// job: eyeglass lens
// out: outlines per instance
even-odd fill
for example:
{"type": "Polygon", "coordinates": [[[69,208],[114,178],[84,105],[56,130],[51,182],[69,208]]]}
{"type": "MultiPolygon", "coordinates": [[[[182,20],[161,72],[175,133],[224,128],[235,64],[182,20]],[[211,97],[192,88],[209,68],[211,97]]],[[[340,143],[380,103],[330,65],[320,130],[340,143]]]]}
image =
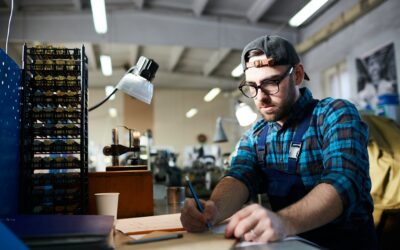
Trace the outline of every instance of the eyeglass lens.
{"type": "Polygon", "coordinates": [[[258,93],[258,89],[260,89],[266,94],[271,95],[275,94],[279,92],[279,85],[280,83],[284,78],[292,73],[293,67],[289,67],[288,70],[277,79],[271,80],[266,80],[262,82],[259,86],[253,83],[243,83],[239,88],[243,94],[247,97],[252,98],[256,97],[258,93]]]}

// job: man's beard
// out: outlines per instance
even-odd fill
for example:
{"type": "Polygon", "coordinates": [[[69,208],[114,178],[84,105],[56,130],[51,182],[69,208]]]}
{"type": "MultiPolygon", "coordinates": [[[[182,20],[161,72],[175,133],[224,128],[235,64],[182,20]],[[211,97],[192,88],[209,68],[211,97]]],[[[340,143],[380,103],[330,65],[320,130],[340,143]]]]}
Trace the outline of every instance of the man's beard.
{"type": "Polygon", "coordinates": [[[262,113],[261,114],[266,121],[268,122],[275,121],[273,122],[279,121],[283,119],[288,116],[292,107],[296,100],[296,89],[295,85],[294,80],[291,76],[289,80],[289,85],[287,94],[285,98],[281,104],[279,104],[271,102],[271,104],[275,107],[277,107],[277,109],[274,113],[270,114],[262,113]]]}

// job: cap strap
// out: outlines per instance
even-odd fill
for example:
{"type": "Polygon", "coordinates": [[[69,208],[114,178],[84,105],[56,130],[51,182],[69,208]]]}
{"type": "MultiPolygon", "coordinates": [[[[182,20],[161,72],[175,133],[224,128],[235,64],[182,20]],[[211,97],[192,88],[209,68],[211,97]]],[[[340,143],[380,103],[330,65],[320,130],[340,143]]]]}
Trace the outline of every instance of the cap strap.
{"type": "Polygon", "coordinates": [[[266,59],[258,60],[250,62],[247,62],[246,65],[246,69],[254,67],[259,68],[259,67],[270,66],[274,66],[274,60],[272,58],[268,58],[266,59]]]}

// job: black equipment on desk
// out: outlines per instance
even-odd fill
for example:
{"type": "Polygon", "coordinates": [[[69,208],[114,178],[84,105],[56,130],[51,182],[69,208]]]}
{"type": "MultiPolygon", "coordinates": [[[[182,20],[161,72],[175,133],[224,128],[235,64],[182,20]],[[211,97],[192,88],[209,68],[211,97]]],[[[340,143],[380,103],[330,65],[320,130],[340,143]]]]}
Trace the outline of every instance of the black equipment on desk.
{"type": "Polygon", "coordinates": [[[127,160],[125,160],[124,165],[138,165],[140,157],[140,132],[125,127],[129,132],[129,146],[127,147],[120,144],[119,143],[118,129],[113,127],[112,132],[112,141],[113,143],[109,146],[105,146],[103,149],[103,154],[106,156],[112,156],[112,166],[120,166],[119,156],[126,153],[130,153],[127,160]]]}

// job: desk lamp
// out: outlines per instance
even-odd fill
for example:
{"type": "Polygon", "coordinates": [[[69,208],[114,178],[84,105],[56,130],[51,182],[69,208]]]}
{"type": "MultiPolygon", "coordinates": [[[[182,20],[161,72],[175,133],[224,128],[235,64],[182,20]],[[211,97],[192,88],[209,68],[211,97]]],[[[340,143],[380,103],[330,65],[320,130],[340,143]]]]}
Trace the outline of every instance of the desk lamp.
{"type": "MultiPolygon", "coordinates": [[[[115,88],[113,92],[109,94],[106,98],[97,104],[87,110],[91,111],[97,108],[106,102],[117,90],[121,90],[131,96],[150,105],[153,94],[153,84],[149,81],[152,81],[159,66],[156,62],[141,55],[136,65],[129,69],[125,75],[121,79],[115,88]]],[[[118,137],[118,131],[116,127],[112,131],[113,144],[109,146],[104,146],[103,151],[104,155],[108,156],[112,156],[113,161],[112,163],[114,167],[119,166],[118,156],[128,152],[133,152],[135,160],[139,158],[140,148],[140,133],[124,126],[125,128],[129,130],[129,146],[127,147],[119,144],[118,137]]],[[[114,170],[119,170],[119,168],[114,168],[114,170]]]]}
{"type": "Polygon", "coordinates": [[[129,69],[125,75],[121,79],[115,88],[113,92],[109,94],[106,98],[97,104],[89,108],[88,110],[91,111],[97,108],[103,104],[118,90],[120,90],[133,97],[150,105],[153,94],[153,85],[151,82],[154,78],[159,66],[154,60],[141,56],[138,61],[136,65],[129,69]]]}

